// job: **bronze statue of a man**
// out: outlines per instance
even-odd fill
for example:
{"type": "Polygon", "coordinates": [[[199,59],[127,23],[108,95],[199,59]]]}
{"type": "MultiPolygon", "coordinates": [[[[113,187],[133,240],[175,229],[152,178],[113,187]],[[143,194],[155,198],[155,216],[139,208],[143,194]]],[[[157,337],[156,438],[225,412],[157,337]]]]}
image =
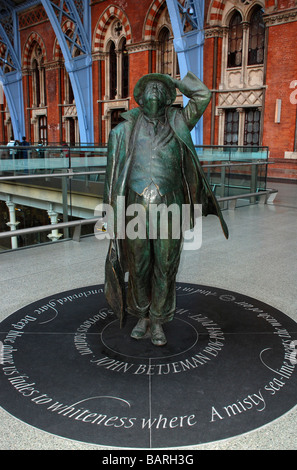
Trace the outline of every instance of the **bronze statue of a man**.
{"type": "MultiPolygon", "coordinates": [[[[132,204],[139,204],[148,215],[151,204],[177,205],[180,209],[186,204],[190,204],[192,225],[195,221],[193,209],[195,204],[202,205],[202,215],[214,214],[219,217],[226,238],[228,238],[228,230],[221,213],[220,209],[201,168],[191,137],[190,133],[208,105],[211,95],[208,88],[190,71],[181,82],[163,74],[149,74],[142,77],[135,86],[134,95],[139,107],[122,114],[124,120],[111,131],[108,144],[108,153],[104,197],[104,202],[114,208],[115,219],[118,210],[117,199],[124,196],[125,204],[123,211],[132,204]],[[172,106],[176,96],[176,87],[190,100],[183,109],[172,106]]],[[[133,239],[118,237],[116,230],[111,242],[106,262],[105,289],[106,298],[117,315],[121,317],[127,312],[137,317],[138,321],[131,334],[136,340],[144,337],[150,331],[151,340],[154,345],[161,346],[167,342],[162,325],[173,319],[176,305],[175,283],[182,249],[183,236],[176,238],[169,234],[166,238],[158,236],[151,239],[149,235],[149,221],[145,225],[146,236],[133,239]],[[124,277],[128,271],[129,276],[127,293],[125,288],[124,277]]],[[[129,221],[129,216],[125,215],[125,224],[129,221]]],[[[173,223],[169,219],[170,230],[173,223]]]]}

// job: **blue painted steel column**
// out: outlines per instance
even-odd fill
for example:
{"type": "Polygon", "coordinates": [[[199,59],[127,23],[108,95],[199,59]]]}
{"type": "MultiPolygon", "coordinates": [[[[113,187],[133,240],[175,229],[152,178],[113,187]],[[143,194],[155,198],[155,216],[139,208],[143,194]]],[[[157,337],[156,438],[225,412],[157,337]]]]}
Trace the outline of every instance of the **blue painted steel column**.
{"type": "MultiPolygon", "coordinates": [[[[203,81],[203,57],[204,35],[204,0],[185,0],[184,6],[177,0],[166,0],[174,35],[174,46],[177,54],[181,76],[182,79],[190,70],[203,81]]],[[[192,137],[195,145],[203,145],[203,119],[202,117],[192,132],[192,137]]],[[[184,99],[184,105],[188,100],[184,99]]]]}
{"type": "Polygon", "coordinates": [[[60,0],[58,5],[49,0],[40,0],[45,9],[60,45],[65,62],[65,67],[69,75],[73,90],[78,117],[81,143],[94,143],[93,114],[92,85],[92,69],[91,40],[89,12],[85,10],[90,8],[88,0],[84,0],[84,20],[85,24],[83,25],[75,4],[73,0],[60,0]],[[74,23],[75,27],[72,37],[67,36],[62,29],[62,22],[65,17],[69,19],[74,23]],[[78,56],[73,56],[74,48],[78,48],[82,54],[78,56]]]}
{"type": "Polygon", "coordinates": [[[4,57],[1,58],[0,69],[0,78],[10,114],[14,134],[14,138],[21,141],[25,133],[24,105],[23,98],[22,71],[21,73],[20,49],[17,47],[19,43],[18,38],[17,24],[16,26],[17,18],[15,12],[12,12],[14,31],[14,43],[16,47],[13,47],[10,40],[7,35],[5,29],[0,22],[0,41],[5,47],[6,52],[4,57]],[[5,73],[5,67],[7,63],[12,70],[13,71],[5,73]]]}
{"type": "Polygon", "coordinates": [[[24,109],[23,101],[23,97],[22,76],[21,72],[18,71],[5,74],[0,73],[0,80],[3,86],[3,90],[5,95],[10,115],[15,139],[22,140],[22,138],[25,134],[24,109]]]}

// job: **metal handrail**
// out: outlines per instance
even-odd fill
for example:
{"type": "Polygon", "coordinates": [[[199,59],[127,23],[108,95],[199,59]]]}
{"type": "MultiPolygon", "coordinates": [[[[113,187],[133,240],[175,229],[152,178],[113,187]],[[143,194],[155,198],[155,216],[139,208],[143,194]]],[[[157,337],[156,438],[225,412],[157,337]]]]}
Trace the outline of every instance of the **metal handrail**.
{"type": "Polygon", "coordinates": [[[95,218],[87,219],[80,219],[76,221],[63,222],[56,224],[51,224],[40,226],[27,228],[3,232],[0,232],[0,239],[5,238],[9,238],[21,235],[31,234],[34,233],[46,231],[50,231],[58,229],[73,227],[90,224],[95,223],[102,218],[100,216],[95,218]]]}
{"type": "MultiPolygon", "coordinates": [[[[14,230],[12,231],[0,232],[0,239],[5,238],[10,238],[16,236],[29,234],[46,231],[51,231],[57,229],[67,228],[72,227],[80,227],[84,225],[95,223],[103,217],[94,217],[96,218],[85,219],[81,219],[74,221],[58,223],[59,224],[50,224],[42,226],[32,227],[24,229],[14,230]]],[[[245,193],[240,195],[217,198],[218,203],[223,202],[230,201],[242,198],[247,198],[257,196],[261,196],[268,195],[278,191],[273,189],[268,189],[268,190],[251,193],[245,193]]]]}
{"type": "Polygon", "coordinates": [[[266,189],[268,190],[258,191],[259,192],[245,193],[240,195],[236,195],[223,197],[217,197],[217,201],[220,202],[222,202],[234,200],[242,198],[246,198],[258,196],[263,196],[278,192],[277,190],[271,189],[266,189]]]}
{"type": "Polygon", "coordinates": [[[201,164],[202,168],[221,167],[241,166],[263,165],[267,165],[272,164],[275,162],[262,161],[260,160],[256,162],[228,162],[221,164],[201,164]]]}
{"type": "Polygon", "coordinates": [[[53,177],[61,177],[65,176],[68,177],[72,177],[78,175],[82,175],[101,174],[105,174],[105,170],[95,171],[75,172],[71,169],[66,173],[50,173],[38,174],[16,175],[5,176],[0,177],[0,181],[12,180],[19,179],[38,178],[53,177]]]}
{"type": "MultiPolygon", "coordinates": [[[[16,236],[41,232],[50,231],[74,227],[75,231],[73,238],[79,241],[80,237],[80,226],[95,223],[102,218],[97,217],[96,218],[84,219],[40,226],[8,231],[4,232],[0,232],[0,239],[7,238],[18,237],[16,236]]],[[[24,180],[41,178],[64,177],[70,177],[97,174],[106,174],[105,170],[82,171],[74,172],[72,168],[70,168],[63,172],[51,173],[13,175],[0,177],[0,181],[17,180],[24,180]]],[[[233,162],[229,161],[221,164],[209,164],[203,165],[203,168],[220,167],[247,166],[253,166],[262,164],[267,165],[274,162],[260,161],[248,162],[233,162]]],[[[248,193],[232,196],[217,198],[218,202],[232,201],[242,198],[247,198],[255,196],[265,196],[277,191],[269,189],[253,193],[248,193]]]]}
{"type": "MultiPolygon", "coordinates": [[[[0,232],[0,239],[5,238],[10,238],[18,236],[25,235],[47,231],[52,231],[52,230],[68,228],[72,227],[79,228],[79,233],[74,234],[73,238],[79,240],[80,238],[80,226],[95,223],[101,218],[99,217],[95,218],[87,219],[80,219],[75,221],[71,221],[34,227],[25,228],[25,229],[12,230],[4,232],[0,232]]],[[[32,178],[59,177],[72,177],[76,175],[105,174],[105,170],[96,171],[74,172],[70,168],[67,173],[59,173],[24,175],[12,175],[8,177],[0,177],[0,181],[3,180],[18,180],[32,178]]]]}
{"type": "MultiPolygon", "coordinates": [[[[74,172],[73,169],[69,169],[66,173],[54,173],[34,174],[18,175],[0,176],[0,181],[11,180],[24,179],[33,178],[56,177],[62,177],[64,176],[69,177],[86,175],[99,174],[105,174],[106,170],[99,170],[80,172],[74,172]]],[[[221,164],[203,164],[201,168],[223,167],[244,166],[267,165],[275,163],[266,161],[264,162],[260,160],[256,162],[228,162],[221,164]]]]}

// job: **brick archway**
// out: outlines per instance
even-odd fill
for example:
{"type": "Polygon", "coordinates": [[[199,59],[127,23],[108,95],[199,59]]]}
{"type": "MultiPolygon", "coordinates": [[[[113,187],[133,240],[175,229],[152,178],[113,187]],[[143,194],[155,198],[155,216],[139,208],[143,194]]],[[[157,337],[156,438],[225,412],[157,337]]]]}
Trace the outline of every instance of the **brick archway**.
{"type": "Polygon", "coordinates": [[[217,25],[221,23],[223,16],[223,12],[225,8],[226,4],[226,0],[212,0],[209,7],[207,17],[207,23],[212,25],[216,24],[217,25]]]}
{"type": "Polygon", "coordinates": [[[162,12],[166,6],[166,0],[154,0],[149,10],[145,21],[144,28],[144,40],[150,40],[154,39],[155,36],[157,23],[160,16],[162,12]]]}
{"type": "MultiPolygon", "coordinates": [[[[59,60],[63,55],[58,41],[56,37],[53,51],[53,59],[55,60],[59,60]]],[[[75,30],[75,25],[71,20],[67,20],[62,24],[61,28],[64,33],[65,33],[70,30],[73,31],[75,30]]]]}
{"type": "Polygon", "coordinates": [[[23,59],[22,64],[23,62],[23,67],[28,67],[30,64],[30,57],[32,49],[32,47],[36,42],[41,48],[42,52],[42,56],[43,56],[45,61],[47,61],[47,57],[46,50],[43,40],[38,33],[34,32],[32,32],[29,36],[26,42],[23,53],[23,59]]]}
{"type": "Polygon", "coordinates": [[[96,52],[102,51],[104,46],[104,42],[105,34],[111,22],[116,18],[121,22],[124,28],[126,36],[126,40],[128,44],[132,42],[132,33],[130,24],[128,19],[125,13],[117,6],[111,5],[106,9],[100,17],[95,28],[93,39],[93,51],[96,52]]]}

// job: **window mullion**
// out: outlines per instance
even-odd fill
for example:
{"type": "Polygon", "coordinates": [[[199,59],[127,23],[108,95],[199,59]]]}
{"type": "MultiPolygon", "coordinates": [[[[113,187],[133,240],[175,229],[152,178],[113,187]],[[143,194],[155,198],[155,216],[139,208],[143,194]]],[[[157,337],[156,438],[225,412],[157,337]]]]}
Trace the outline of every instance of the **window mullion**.
{"type": "Polygon", "coordinates": [[[248,57],[249,39],[249,23],[243,23],[243,37],[242,58],[242,70],[241,79],[243,86],[246,86],[248,77],[247,74],[248,57]]]}

